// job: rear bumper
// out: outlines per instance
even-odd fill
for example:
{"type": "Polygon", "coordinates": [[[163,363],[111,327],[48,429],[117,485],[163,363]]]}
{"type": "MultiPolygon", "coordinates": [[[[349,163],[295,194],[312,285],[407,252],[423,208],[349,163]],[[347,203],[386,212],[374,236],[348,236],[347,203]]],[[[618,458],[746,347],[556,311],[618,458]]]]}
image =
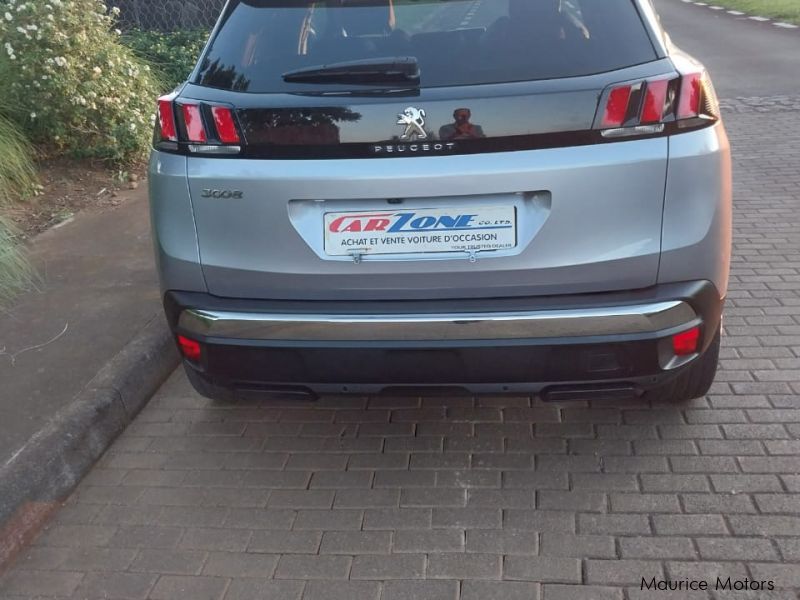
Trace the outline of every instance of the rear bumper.
{"type": "Polygon", "coordinates": [[[279,302],[224,299],[204,294],[169,292],[164,300],[172,331],[202,343],[202,360],[186,364],[192,377],[220,387],[250,391],[301,390],[317,393],[376,393],[392,388],[413,386],[456,388],[471,393],[533,393],[570,388],[624,388],[640,392],[666,382],[706,349],[718,327],[722,308],[720,294],[709,281],[664,285],[631,292],[514,299],[416,302],[279,302]],[[699,324],[704,332],[699,353],[685,358],[672,355],[671,336],[699,324]]]}

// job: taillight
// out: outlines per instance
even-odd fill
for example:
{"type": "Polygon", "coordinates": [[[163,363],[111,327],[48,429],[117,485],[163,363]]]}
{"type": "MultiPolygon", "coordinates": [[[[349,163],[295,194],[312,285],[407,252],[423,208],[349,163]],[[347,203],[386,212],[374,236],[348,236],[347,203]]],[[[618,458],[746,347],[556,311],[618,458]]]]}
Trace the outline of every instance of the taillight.
{"type": "Polygon", "coordinates": [[[236,144],[240,143],[240,138],[236,127],[231,109],[226,107],[215,106],[211,108],[215,124],[220,141],[226,144],[236,144]]]}
{"type": "Polygon", "coordinates": [[[646,91],[641,113],[641,122],[645,124],[658,123],[664,119],[665,111],[668,107],[666,102],[669,85],[669,81],[665,79],[661,80],[651,81],[646,84],[646,91]]]}
{"type": "Polygon", "coordinates": [[[701,101],[703,93],[703,73],[692,73],[683,76],[681,80],[680,91],[677,113],[677,119],[685,119],[698,117],[701,113],[701,101]]]}
{"type": "Polygon", "coordinates": [[[632,86],[621,86],[613,89],[609,93],[602,122],[602,128],[620,127],[624,124],[627,113],[632,91],[632,86]]]}
{"type": "Polygon", "coordinates": [[[611,138],[663,133],[669,123],[681,128],[702,126],[719,120],[719,111],[716,97],[707,73],[687,61],[677,61],[678,71],[682,74],[676,78],[655,78],[612,86],[603,94],[595,128],[600,129],[603,136],[611,138]]]}
{"type": "Polygon", "coordinates": [[[204,143],[208,140],[199,105],[186,104],[182,106],[182,110],[187,137],[189,142],[204,143]]]}
{"type": "Polygon", "coordinates": [[[214,154],[235,154],[241,151],[241,138],[236,122],[233,110],[229,107],[196,102],[174,101],[174,95],[158,98],[158,127],[156,131],[156,144],[159,149],[175,151],[185,150],[191,153],[214,154]]]}
{"type": "Polygon", "coordinates": [[[171,96],[162,96],[158,101],[158,112],[160,132],[162,141],[177,142],[178,138],[175,118],[173,101],[171,96]]]}

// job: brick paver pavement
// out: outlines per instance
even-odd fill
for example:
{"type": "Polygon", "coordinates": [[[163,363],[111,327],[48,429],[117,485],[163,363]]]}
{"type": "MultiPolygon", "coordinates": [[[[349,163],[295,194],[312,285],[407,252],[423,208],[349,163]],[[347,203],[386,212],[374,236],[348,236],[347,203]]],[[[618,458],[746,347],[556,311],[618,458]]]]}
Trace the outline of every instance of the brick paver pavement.
{"type": "Polygon", "coordinates": [[[800,100],[782,98],[726,102],[736,162],[736,248],[720,373],[711,394],[686,406],[600,403],[548,405],[525,398],[330,398],[314,404],[216,406],[192,394],[182,374],[176,374],[94,469],[48,527],[0,582],[3,599],[70,598],[321,600],[612,600],[648,598],[796,598],[800,578],[800,100]],[[641,577],[696,578],[715,583],[717,578],[774,580],[776,591],[669,593],[640,591],[641,577]]]}

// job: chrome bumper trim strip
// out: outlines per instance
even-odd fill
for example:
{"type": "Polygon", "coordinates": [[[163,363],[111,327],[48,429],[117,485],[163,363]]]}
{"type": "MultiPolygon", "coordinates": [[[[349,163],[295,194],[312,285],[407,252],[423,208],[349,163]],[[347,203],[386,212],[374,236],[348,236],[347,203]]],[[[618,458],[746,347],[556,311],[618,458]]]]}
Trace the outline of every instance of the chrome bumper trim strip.
{"type": "Polygon", "coordinates": [[[649,304],[569,310],[547,310],[524,312],[390,315],[351,315],[267,314],[242,312],[209,311],[194,309],[183,310],[179,320],[179,327],[183,333],[210,337],[243,340],[300,341],[427,341],[555,338],[650,333],[690,324],[698,317],[687,303],[680,301],[665,301],[649,304]]]}

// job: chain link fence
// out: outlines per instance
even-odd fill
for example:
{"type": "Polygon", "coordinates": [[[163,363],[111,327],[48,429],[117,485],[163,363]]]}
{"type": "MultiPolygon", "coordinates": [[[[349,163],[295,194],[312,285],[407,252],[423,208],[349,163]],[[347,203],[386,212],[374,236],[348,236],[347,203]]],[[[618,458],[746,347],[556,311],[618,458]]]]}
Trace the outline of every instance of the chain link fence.
{"type": "Polygon", "coordinates": [[[211,29],[215,23],[225,3],[225,0],[110,0],[107,5],[116,7],[120,9],[120,26],[123,30],[140,29],[138,30],[169,32],[182,30],[211,29]]]}

